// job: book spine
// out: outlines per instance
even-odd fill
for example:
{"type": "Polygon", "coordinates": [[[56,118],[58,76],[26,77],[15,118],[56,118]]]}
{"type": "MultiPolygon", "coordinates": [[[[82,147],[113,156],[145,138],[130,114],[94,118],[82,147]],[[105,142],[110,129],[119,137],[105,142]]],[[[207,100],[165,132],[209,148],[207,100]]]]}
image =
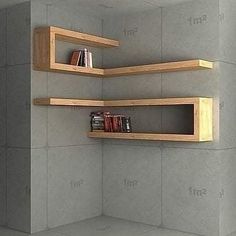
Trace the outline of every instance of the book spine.
{"type": "Polygon", "coordinates": [[[77,66],[80,58],[80,52],[78,51],[74,51],[72,54],[70,64],[73,65],[77,66]]]}
{"type": "Polygon", "coordinates": [[[88,52],[88,67],[93,68],[93,64],[92,53],[90,52],[88,52]]]}
{"type": "Polygon", "coordinates": [[[89,54],[88,49],[85,48],[84,51],[84,67],[88,67],[88,62],[89,54]]]}

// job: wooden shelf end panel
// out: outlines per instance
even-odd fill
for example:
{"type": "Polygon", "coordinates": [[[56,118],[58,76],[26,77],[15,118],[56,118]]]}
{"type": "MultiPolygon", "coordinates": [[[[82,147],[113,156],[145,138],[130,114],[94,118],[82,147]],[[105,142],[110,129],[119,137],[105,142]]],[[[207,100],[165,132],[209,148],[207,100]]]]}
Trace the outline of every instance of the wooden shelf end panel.
{"type": "Polygon", "coordinates": [[[209,98],[200,98],[199,103],[199,114],[198,123],[199,121],[198,128],[198,134],[199,140],[204,141],[212,141],[213,139],[213,99],[209,98]]]}
{"type": "Polygon", "coordinates": [[[33,54],[34,68],[37,70],[47,70],[50,66],[50,50],[51,46],[50,39],[50,33],[48,28],[36,28],[34,32],[34,50],[33,54]]]}

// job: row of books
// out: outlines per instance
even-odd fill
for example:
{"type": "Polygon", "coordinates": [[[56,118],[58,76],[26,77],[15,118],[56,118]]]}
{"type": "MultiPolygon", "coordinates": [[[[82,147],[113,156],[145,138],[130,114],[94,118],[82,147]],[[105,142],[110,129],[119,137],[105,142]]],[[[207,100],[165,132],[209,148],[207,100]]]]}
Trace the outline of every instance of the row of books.
{"type": "Polygon", "coordinates": [[[88,67],[93,68],[93,66],[92,53],[85,48],[82,50],[77,50],[73,51],[71,56],[70,63],[71,65],[84,67],[88,67]]]}
{"type": "Polygon", "coordinates": [[[91,131],[94,132],[128,132],[126,133],[132,132],[131,119],[131,118],[124,115],[118,114],[112,114],[109,112],[103,112],[99,111],[97,112],[92,112],[91,115],[91,131]]]}

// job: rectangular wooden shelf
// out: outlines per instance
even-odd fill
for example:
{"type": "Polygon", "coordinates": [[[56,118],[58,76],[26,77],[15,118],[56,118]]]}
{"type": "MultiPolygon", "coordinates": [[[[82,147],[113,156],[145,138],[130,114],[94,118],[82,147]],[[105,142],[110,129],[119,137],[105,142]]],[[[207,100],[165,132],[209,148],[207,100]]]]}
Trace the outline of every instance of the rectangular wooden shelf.
{"type": "Polygon", "coordinates": [[[89,68],[77,66],[75,66],[67,64],[57,63],[53,63],[50,68],[45,68],[46,71],[57,72],[61,73],[65,73],[76,74],[84,76],[99,77],[103,77],[104,73],[104,71],[103,69],[93,68],[89,68]]]}
{"type": "Polygon", "coordinates": [[[64,73],[73,73],[80,74],[88,76],[104,76],[104,70],[96,68],[89,68],[81,67],[58,63],[56,61],[56,40],[72,43],[78,44],[82,44],[95,47],[115,47],[119,46],[119,42],[115,40],[105,38],[83,33],[68,30],[56,27],[51,26],[47,27],[36,28],[34,32],[34,69],[42,71],[50,71],[64,73]]]}
{"type": "Polygon", "coordinates": [[[191,60],[185,61],[171,62],[155,64],[144,65],[127,67],[126,67],[107,69],[104,70],[104,76],[107,77],[123,76],[130,75],[138,75],[142,74],[161,73],[171,72],[184,71],[189,71],[207,69],[212,69],[213,67],[213,63],[208,61],[202,60],[198,59],[200,60],[191,60]]]}
{"type": "Polygon", "coordinates": [[[38,98],[34,99],[34,105],[55,106],[70,106],[93,107],[123,107],[146,106],[168,106],[189,105],[193,105],[194,118],[193,125],[194,129],[194,133],[192,135],[180,134],[166,134],[144,133],[119,133],[97,132],[91,132],[87,135],[92,138],[109,138],[120,139],[153,140],[176,141],[190,141],[194,142],[213,141],[213,98],[197,97],[188,97],[186,98],[173,98],[151,99],[122,100],[88,100],[82,99],[60,98],[38,98]]]}
{"type": "Polygon", "coordinates": [[[195,139],[197,138],[193,135],[175,134],[168,134],[148,133],[121,133],[103,132],[89,132],[88,135],[88,137],[93,138],[112,139],[117,139],[136,140],[140,140],[159,141],[175,141],[194,142],[198,142],[201,140],[195,139]]]}
{"type": "Polygon", "coordinates": [[[79,99],[75,99],[57,98],[38,98],[34,99],[34,105],[49,106],[72,106],[89,107],[102,107],[104,106],[104,102],[99,100],[93,100],[79,99]]]}
{"type": "Polygon", "coordinates": [[[186,61],[170,62],[154,64],[135,66],[116,68],[105,69],[103,68],[89,68],[69,65],[69,64],[56,63],[56,42],[57,40],[71,43],[80,44],[97,47],[119,47],[119,41],[114,40],[74,31],[64,29],[56,27],[51,26],[47,27],[36,28],[34,34],[34,69],[41,71],[48,71],[62,73],[69,73],[87,76],[104,77],[113,77],[133,75],[156,73],[160,73],[180,71],[188,71],[206,69],[213,69],[213,63],[211,62],[199,59],[186,61]]]}

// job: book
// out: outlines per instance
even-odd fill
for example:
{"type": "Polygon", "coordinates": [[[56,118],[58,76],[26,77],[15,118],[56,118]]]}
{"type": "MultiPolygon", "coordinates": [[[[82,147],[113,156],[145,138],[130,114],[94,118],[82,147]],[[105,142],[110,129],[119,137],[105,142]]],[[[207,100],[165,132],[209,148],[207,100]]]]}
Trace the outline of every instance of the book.
{"type": "Polygon", "coordinates": [[[90,52],[88,52],[88,67],[93,68],[93,64],[92,53],[90,52]]]}
{"type": "Polygon", "coordinates": [[[93,68],[93,66],[92,53],[87,50],[89,49],[85,48],[83,50],[79,50],[73,51],[71,56],[70,63],[71,65],[85,67],[93,68]]]}
{"type": "Polygon", "coordinates": [[[99,111],[97,112],[92,112],[90,116],[91,116],[91,131],[98,132],[128,132],[126,133],[132,132],[131,122],[131,118],[120,114],[112,114],[109,112],[105,112],[99,111]]]}
{"type": "Polygon", "coordinates": [[[71,57],[70,64],[73,65],[78,66],[81,55],[81,51],[80,50],[78,51],[73,51],[71,57]]]}
{"type": "Polygon", "coordinates": [[[83,60],[83,65],[84,67],[88,67],[88,63],[89,55],[88,49],[85,48],[83,52],[83,58],[84,62],[83,60]]]}
{"type": "Polygon", "coordinates": [[[84,50],[81,50],[81,55],[79,60],[78,65],[79,66],[83,67],[84,65],[84,50]]]}

